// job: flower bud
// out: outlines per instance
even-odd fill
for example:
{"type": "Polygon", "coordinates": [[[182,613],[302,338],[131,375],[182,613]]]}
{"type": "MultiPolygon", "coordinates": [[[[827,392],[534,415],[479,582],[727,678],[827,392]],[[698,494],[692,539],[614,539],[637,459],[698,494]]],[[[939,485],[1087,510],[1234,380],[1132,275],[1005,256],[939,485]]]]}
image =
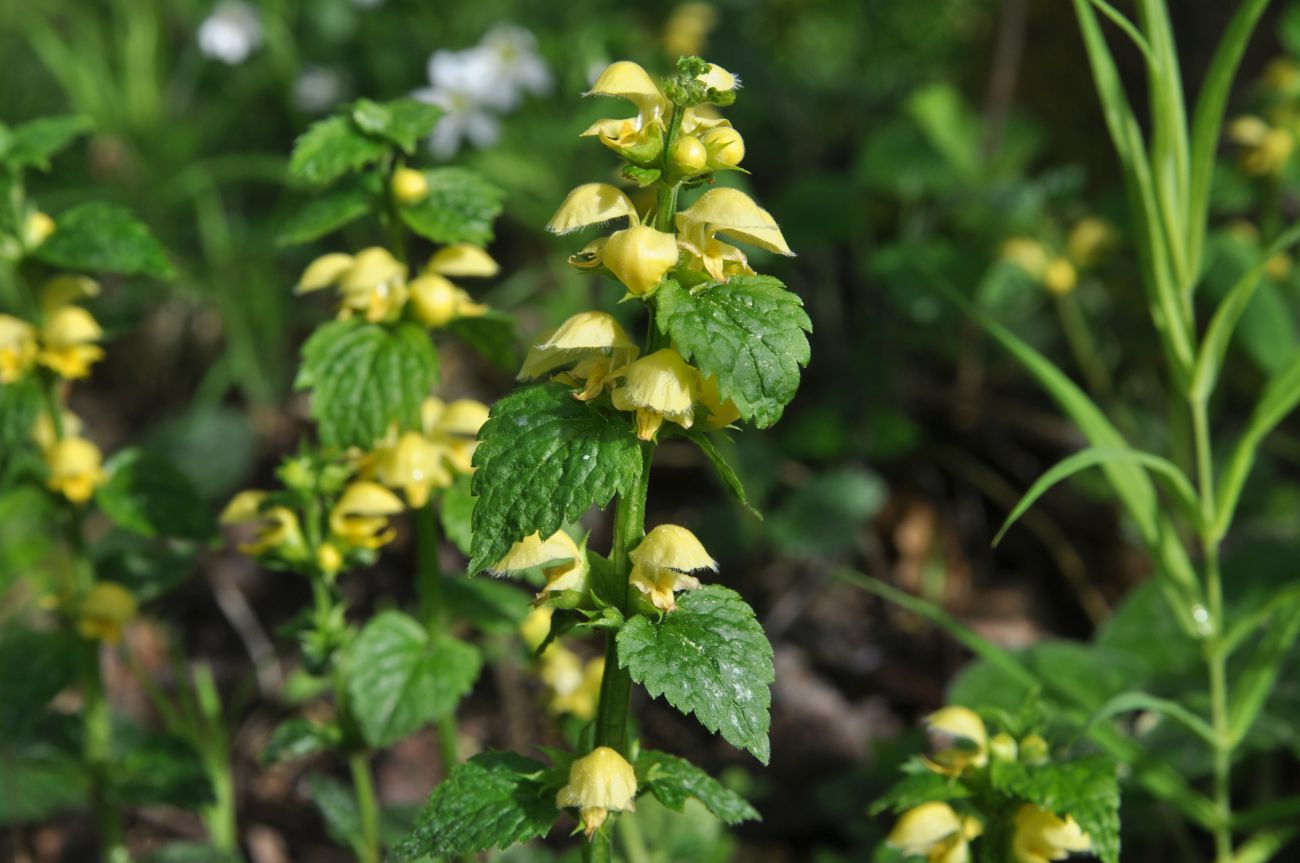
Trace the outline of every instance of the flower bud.
{"type": "Polygon", "coordinates": [[[736,167],[743,159],[746,152],[743,138],[738,131],[728,126],[717,126],[706,131],[700,139],[707,152],[709,167],[716,169],[723,167],[736,167]]]}
{"type": "Polygon", "coordinates": [[[557,792],[556,805],[560,807],[578,807],[585,834],[590,838],[605,821],[609,811],[633,811],[637,787],[635,772],[625,758],[612,748],[602,746],[596,748],[588,755],[573,762],[570,768],[568,784],[557,792]]]}
{"type": "Polygon", "coordinates": [[[1077,271],[1072,263],[1064,257],[1056,257],[1048,265],[1043,275],[1043,283],[1051,293],[1057,296],[1065,296],[1074,290],[1078,280],[1077,271]]]}
{"type": "Polygon", "coordinates": [[[1021,762],[1032,765],[1041,764],[1047,761],[1050,753],[1048,743],[1041,735],[1031,734],[1021,740],[1019,746],[1019,758],[1021,762]]]}
{"type": "Polygon", "coordinates": [[[89,640],[99,640],[109,644],[115,644],[121,640],[123,626],[136,615],[138,608],[137,602],[130,590],[120,584],[110,581],[101,581],[96,583],[86,595],[80,606],[77,628],[80,635],[89,640]]]}
{"type": "Polygon", "coordinates": [[[644,225],[638,225],[616,232],[609,237],[602,254],[603,265],[624,285],[631,294],[642,296],[649,294],[678,261],[678,249],[675,236],[644,225]]]}
{"type": "Polygon", "coordinates": [[[989,752],[994,761],[1011,762],[1016,760],[1018,752],[1017,744],[1014,738],[1003,731],[991,738],[989,742],[989,752]]]}
{"type": "Polygon", "coordinates": [[[37,248],[55,231],[56,226],[54,220],[44,212],[37,211],[30,214],[25,220],[22,231],[22,240],[25,247],[30,250],[37,248]]]}
{"type": "Polygon", "coordinates": [[[318,547],[316,555],[317,564],[325,575],[331,577],[337,574],[343,566],[343,557],[337,546],[329,542],[325,542],[318,547]]]}
{"type": "Polygon", "coordinates": [[[682,135],[675,142],[671,156],[673,164],[682,174],[691,175],[704,172],[708,166],[708,152],[700,139],[692,135],[682,135]]]}
{"type": "Polygon", "coordinates": [[[394,198],[400,205],[407,206],[417,203],[425,198],[428,193],[428,182],[423,172],[409,168],[401,168],[394,172],[391,181],[391,192],[394,198]]]}

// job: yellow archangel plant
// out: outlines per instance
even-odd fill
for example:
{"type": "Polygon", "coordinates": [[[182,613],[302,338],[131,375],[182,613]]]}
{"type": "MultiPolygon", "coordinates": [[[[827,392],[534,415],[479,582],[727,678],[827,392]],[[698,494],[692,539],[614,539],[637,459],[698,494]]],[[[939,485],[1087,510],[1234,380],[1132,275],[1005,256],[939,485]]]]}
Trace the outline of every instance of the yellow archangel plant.
{"type": "Polygon", "coordinates": [[[477,755],[435,790],[416,830],[394,851],[397,860],[475,853],[548,833],[564,809],[573,810],[587,838],[584,860],[610,860],[611,835],[620,818],[633,818],[635,796],[649,792],[674,807],[694,795],[728,824],[756,816],[749,805],[682,758],[640,747],[632,731],[628,698],[635,683],[767,762],[772,651],[752,610],[735,591],[703,579],[719,566],[692,531],[670,523],[646,531],[645,514],[652,459],[659,444],[677,438],[698,447],[743,504],[745,493],[710,436],[741,421],[769,427],[794,397],[808,354],[809,321],[799,298],[775,278],[758,274],[750,254],[793,256],[774,217],[743,191],[719,180],[740,180],[746,142],[718,110],[734,102],[740,84],[734,75],[697,57],[685,57],[668,78],[656,78],[634,62],[613,62],[586,95],[630,106],[631,115],[599,120],[583,131],[622,159],[622,185],[593,181],[570,191],[546,226],[561,236],[613,223],[612,233],[585,242],[568,260],[583,274],[608,277],[619,287],[626,315],[604,309],[580,312],[532,340],[519,379],[534,382],[497,402],[481,430],[474,458],[471,570],[509,575],[538,570],[544,580],[526,631],[552,692],[552,710],[583,717],[589,709],[589,691],[599,688],[589,726],[573,754],[550,750],[551,765],[505,752],[477,755]],[[616,500],[608,558],[568,532],[589,509],[616,500]],[[605,658],[582,665],[563,637],[603,633],[605,658]],[[554,805],[507,813],[499,789],[489,788],[484,776],[554,805]]]}

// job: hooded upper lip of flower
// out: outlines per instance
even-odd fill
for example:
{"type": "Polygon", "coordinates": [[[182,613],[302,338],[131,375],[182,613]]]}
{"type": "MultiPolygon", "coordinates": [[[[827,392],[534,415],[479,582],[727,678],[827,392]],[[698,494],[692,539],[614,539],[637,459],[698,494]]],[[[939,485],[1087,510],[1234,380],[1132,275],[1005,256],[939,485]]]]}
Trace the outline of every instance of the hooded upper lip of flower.
{"type": "Polygon", "coordinates": [[[637,114],[630,118],[599,119],[583,132],[581,136],[596,136],[617,147],[630,147],[639,134],[653,127],[661,131],[665,129],[664,118],[669,109],[669,102],[651,76],[640,65],[630,61],[618,61],[606,67],[586,94],[616,97],[632,102],[637,109],[637,114]]]}
{"type": "Polygon", "coordinates": [[[505,556],[490,568],[493,573],[502,574],[541,567],[548,582],[537,596],[540,601],[550,592],[584,589],[588,568],[585,544],[579,545],[568,534],[561,530],[542,540],[539,533],[534,533],[514,543],[505,556]]]}
{"type": "Polygon", "coordinates": [[[698,588],[701,582],[688,573],[706,569],[716,571],[718,565],[691,531],[677,525],[665,524],[654,527],[629,555],[633,566],[630,576],[630,583],[649,597],[653,605],[667,613],[676,609],[674,591],[698,588]]]}
{"type": "Polygon", "coordinates": [[[743,271],[753,274],[742,251],[716,239],[716,234],[722,233],[772,252],[790,257],[794,256],[776,222],[769,212],[760,207],[745,193],[729,188],[714,188],[705,193],[690,207],[677,214],[676,219],[680,245],[701,261],[703,268],[715,279],[725,282],[727,261],[738,262],[743,271]]]}
{"type": "Polygon", "coordinates": [[[982,833],[982,825],[973,818],[960,816],[949,804],[941,802],[927,802],[908,810],[902,814],[886,839],[887,844],[900,849],[907,857],[925,855],[931,863],[966,863],[970,858],[969,841],[982,833]]]}
{"type": "Polygon", "coordinates": [[[1091,837],[1083,831],[1073,817],[1068,815],[1063,819],[1048,810],[1026,802],[1017,810],[1013,818],[1014,830],[1012,841],[1012,854],[1016,863],[1044,863],[1066,859],[1070,852],[1084,852],[1092,849],[1091,837]]]}
{"type": "Polygon", "coordinates": [[[519,379],[534,379],[554,370],[589,357],[617,357],[619,366],[635,358],[639,350],[626,332],[611,315],[601,312],[583,312],[569,318],[557,328],[544,334],[539,343],[530,348],[519,373],[519,379]]]}
{"type": "Polygon", "coordinates": [[[988,764],[988,740],[986,727],[978,714],[966,707],[951,705],[943,708],[927,717],[926,724],[930,730],[955,739],[958,744],[943,749],[927,760],[927,765],[938,772],[954,776],[959,775],[968,767],[981,768],[988,764]]]}

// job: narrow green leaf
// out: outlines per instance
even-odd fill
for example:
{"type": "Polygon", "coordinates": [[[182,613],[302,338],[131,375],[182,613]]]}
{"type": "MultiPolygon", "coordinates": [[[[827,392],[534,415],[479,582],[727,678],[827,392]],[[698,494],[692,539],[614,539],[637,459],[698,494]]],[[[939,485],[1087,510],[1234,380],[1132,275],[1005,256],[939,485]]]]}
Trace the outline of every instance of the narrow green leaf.
{"type": "Polygon", "coordinates": [[[1300,635],[1300,607],[1293,606],[1278,614],[1261,638],[1244,666],[1235,672],[1229,704],[1229,730],[1232,746],[1238,745],[1251,729],[1272,692],[1286,660],[1300,635]]]}
{"type": "Polygon", "coordinates": [[[750,503],[743,484],[738,475],[719,450],[708,433],[697,426],[683,432],[684,436],[693,442],[707,458],[725,488],[741,507],[760,520],[764,519],[762,513],[750,503]]]}
{"type": "Polygon", "coordinates": [[[474,455],[475,472],[471,489],[478,496],[473,513],[473,556],[468,569],[474,574],[502,558],[514,542],[537,531],[546,537],[582,516],[593,505],[604,507],[614,495],[630,491],[642,468],[641,446],[625,416],[608,414],[589,404],[575,401],[565,386],[546,384],[520,389],[497,402],[479,435],[480,443],[474,455]]]}
{"type": "Polygon", "coordinates": [[[128,209],[99,201],[80,205],[64,212],[57,218],[55,231],[32,253],[33,257],[52,266],[72,270],[149,276],[161,279],[172,278],[173,271],[163,248],[144,224],[136,220],[128,209]]]}
{"type": "Polygon", "coordinates": [[[349,117],[333,116],[315,123],[296,140],[289,162],[289,173],[292,178],[311,185],[325,185],[381,159],[388,153],[392,145],[386,140],[368,135],[355,125],[349,117]]]}
{"type": "Polygon", "coordinates": [[[1211,746],[1218,746],[1218,735],[1207,721],[1176,702],[1139,691],[1129,691],[1117,695],[1110,699],[1090,717],[1085,730],[1093,724],[1103,722],[1115,716],[1132,711],[1147,711],[1156,713],[1178,722],[1194,733],[1211,746]]]}
{"type": "Polygon", "coordinates": [[[806,333],[811,332],[811,323],[798,296],[786,289],[779,280],[766,276],[738,276],[723,284],[707,286],[691,291],[672,280],[663,281],[656,293],[656,323],[685,359],[694,363],[704,376],[716,376],[721,397],[734,403],[744,419],[751,419],[762,429],[776,422],[798,389],[801,368],[809,362],[810,354],[806,333]]]}
{"type": "Polygon", "coordinates": [[[107,482],[96,491],[95,498],[102,511],[118,526],[147,537],[168,537],[204,542],[216,536],[216,525],[210,510],[187,477],[166,459],[142,450],[132,448],[118,452],[104,465],[110,477],[107,482]]]}
{"type": "Polygon", "coordinates": [[[1195,489],[1177,466],[1162,457],[1132,449],[1106,448],[1092,447],[1074,454],[1062,460],[1042,475],[1030,488],[1015,506],[992,541],[992,545],[998,545],[1006,533],[1033,504],[1055,485],[1085,470],[1095,467],[1126,462],[1137,464],[1151,471],[1158,477],[1167,481],[1167,486],[1178,502],[1191,517],[1198,518],[1199,505],[1195,489]]]}
{"type": "Polygon", "coordinates": [[[555,804],[556,789],[541,781],[546,769],[545,764],[511,753],[485,752],[452,769],[448,778],[433,791],[412,833],[396,846],[390,856],[391,863],[416,863],[430,857],[450,857],[481,852],[494,848],[502,849],[548,834],[559,813],[555,804]]]}
{"type": "Polygon", "coordinates": [[[1139,50],[1149,65],[1154,65],[1154,57],[1149,44],[1146,39],[1132,22],[1105,0],[1089,0],[1100,12],[1122,30],[1139,50]]]}
{"type": "Polygon", "coordinates": [[[442,244],[459,243],[486,245],[493,237],[493,222],[501,210],[505,193],[473,171],[455,166],[425,171],[429,190],[424,199],[400,209],[400,216],[410,229],[433,242],[442,244]]]}
{"type": "Polygon", "coordinates": [[[1192,398],[1202,402],[1208,400],[1215,387],[1230,341],[1238,323],[1255,294],[1270,260],[1279,253],[1300,242],[1300,224],[1296,224],[1285,232],[1263,253],[1258,262],[1248,269],[1231,288],[1216,310],[1207,329],[1194,367],[1190,393],[1192,398]]]}
{"type": "Polygon", "coordinates": [[[390,745],[453,711],[459,700],[471,690],[480,670],[481,657],[477,649],[448,635],[432,636],[419,622],[401,612],[389,611],[372,618],[348,647],[344,659],[344,673],[352,711],[367,743],[376,748],[390,745]]]}
{"type": "Polygon", "coordinates": [[[316,330],[303,347],[303,359],[295,387],[312,390],[311,413],[318,423],[321,439],[328,446],[369,448],[395,424],[404,430],[419,427],[421,406],[438,380],[438,356],[425,330],[412,323],[401,323],[390,327],[351,319],[332,322],[316,330]]]}
{"type": "Polygon", "coordinates": [[[1282,827],[1265,829],[1252,836],[1240,845],[1230,863],[1266,863],[1277,858],[1277,854],[1287,846],[1300,830],[1299,826],[1282,827]]]}
{"type": "Polygon", "coordinates": [[[676,609],[657,623],[642,615],[629,619],[617,636],[619,666],[629,669],[632,679],[644,685],[652,698],[662,696],[685,715],[693,713],[710,732],[719,733],[731,744],[749,751],[764,764],[769,760],[770,685],[774,679],[771,647],[750,606],[733,590],[710,584],[683,594],[676,609]]]}
{"type": "Polygon", "coordinates": [[[1226,533],[1233,520],[1242,489],[1253,467],[1259,446],[1269,433],[1300,404],[1300,356],[1296,356],[1289,365],[1270,379],[1227,461],[1220,477],[1220,482],[1216,495],[1216,519],[1213,536],[1220,540],[1226,533]]]}
{"type": "Polygon", "coordinates": [[[684,759],[662,752],[643,750],[637,757],[635,768],[640,792],[650,792],[663,804],[674,811],[682,812],[687,798],[693,797],[703,803],[713,815],[728,825],[734,825],[750,820],[760,820],[759,813],[739,795],[684,759]]]}
{"type": "Polygon", "coordinates": [[[283,247],[308,243],[333,232],[367,215],[376,205],[376,191],[371,183],[358,181],[345,183],[316,195],[291,215],[281,227],[276,242],[283,247]]]}

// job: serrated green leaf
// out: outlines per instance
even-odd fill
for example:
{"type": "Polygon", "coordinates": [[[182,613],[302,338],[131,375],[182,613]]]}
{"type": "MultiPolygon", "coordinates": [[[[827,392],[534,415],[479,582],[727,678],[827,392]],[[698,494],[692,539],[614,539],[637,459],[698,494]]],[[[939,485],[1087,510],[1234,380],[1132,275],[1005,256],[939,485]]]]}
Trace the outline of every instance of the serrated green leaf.
{"type": "Polygon", "coordinates": [[[1015,762],[994,761],[989,769],[990,782],[996,790],[1025,800],[1050,811],[1060,817],[1073,816],[1080,826],[1092,838],[1092,853],[1105,863],[1118,863],[1120,850],[1119,789],[1115,762],[1106,757],[1096,756],[1065,762],[1030,766],[1015,762]]]}
{"type": "Polygon", "coordinates": [[[806,333],[811,331],[811,323],[798,296],[784,288],[780,280],[765,276],[736,276],[727,282],[690,291],[670,279],[661,284],[656,293],[656,320],[659,330],[669,336],[680,353],[706,376],[716,375],[721,396],[732,401],[744,419],[752,419],[759,428],[767,427],[776,422],[797,391],[801,369],[811,358],[806,333]]]}
{"type": "Polygon", "coordinates": [[[443,587],[444,597],[448,611],[454,619],[466,620],[485,632],[507,634],[516,631],[531,609],[530,595],[512,583],[479,577],[448,579],[443,587]]]}
{"type": "Polygon", "coordinates": [[[400,216],[412,230],[435,243],[468,243],[485,246],[493,237],[492,223],[501,211],[504,193],[477,173],[463,168],[449,167],[424,171],[428,186],[428,193],[422,200],[400,209],[400,216]]]}
{"type": "Polygon", "coordinates": [[[875,816],[888,811],[899,813],[930,801],[947,801],[971,797],[971,791],[954,779],[928,770],[906,774],[887,791],[872,802],[868,813],[875,816]]]}
{"type": "Polygon", "coordinates": [[[361,180],[345,183],[316,195],[290,216],[282,227],[277,238],[277,243],[282,246],[291,246],[310,242],[333,232],[369,214],[376,203],[376,191],[371,183],[361,180]]]}
{"type": "Polygon", "coordinates": [[[0,146],[0,162],[14,168],[34,167],[43,170],[49,170],[51,158],[67,147],[76,138],[91,131],[93,124],[90,118],[80,115],[64,115],[40,118],[17,126],[7,138],[7,146],[0,146]]]}
{"type": "Polygon", "coordinates": [[[311,414],[318,423],[322,443],[332,447],[358,446],[367,449],[384,436],[394,422],[402,429],[418,428],[421,404],[430,393],[438,379],[438,357],[424,329],[406,322],[392,327],[352,319],[325,324],[310,337],[302,349],[303,361],[295,387],[312,390],[311,414]]]}
{"type": "Polygon", "coordinates": [[[319,774],[310,774],[305,781],[306,795],[316,807],[325,822],[327,832],[335,841],[359,851],[365,847],[360,816],[354,795],[345,784],[333,778],[319,774]]]}
{"type": "Polygon", "coordinates": [[[736,592],[714,584],[683,593],[676,609],[657,623],[642,615],[629,619],[617,637],[619,665],[628,669],[633,679],[645,686],[652,698],[662,696],[684,714],[693,713],[706,728],[766,763],[769,757],[770,685],[775,679],[771,647],[752,609],[736,592]]]}
{"type": "Polygon", "coordinates": [[[118,526],[147,537],[170,537],[203,542],[216,535],[216,525],[211,513],[186,476],[165,459],[138,449],[127,449],[116,454],[104,465],[110,477],[96,492],[95,499],[102,511],[118,526]]]}
{"type": "Polygon", "coordinates": [[[413,832],[394,849],[390,858],[394,863],[414,863],[425,857],[450,857],[506,847],[547,835],[559,814],[554,801],[556,788],[547,786],[540,778],[546,770],[545,764],[511,753],[485,752],[454,768],[446,780],[433,790],[413,832]]]}
{"type": "Polygon", "coordinates": [[[662,752],[643,750],[637,757],[635,768],[640,789],[651,793],[664,805],[675,811],[682,812],[687,799],[693,797],[705,805],[713,815],[729,825],[735,825],[748,820],[760,820],[759,813],[739,795],[684,759],[662,752]]]}
{"type": "Polygon", "coordinates": [[[352,107],[351,116],[356,125],[364,132],[381,137],[396,145],[408,154],[412,154],[420,140],[430,134],[444,112],[438,107],[410,99],[400,99],[380,104],[367,99],[359,99],[352,107]]]}
{"type": "Polygon", "coordinates": [[[483,315],[456,319],[449,323],[446,329],[464,341],[475,351],[497,367],[512,373],[518,368],[519,358],[518,346],[519,340],[514,320],[511,316],[495,311],[490,311],[483,315]]]}
{"type": "Polygon", "coordinates": [[[313,722],[303,717],[291,717],[276,727],[260,757],[263,764],[272,764],[299,759],[335,747],[341,742],[342,736],[338,727],[334,725],[324,725],[313,722]]]}
{"type": "Polygon", "coordinates": [[[480,444],[474,455],[475,472],[471,488],[478,497],[473,513],[473,556],[468,570],[473,574],[502,558],[514,542],[535,532],[548,536],[582,516],[592,505],[605,506],[615,494],[628,492],[638,477],[642,466],[641,446],[626,419],[602,412],[594,406],[574,400],[565,386],[545,384],[518,390],[497,402],[479,434],[480,444]]]}
{"type": "Polygon", "coordinates": [[[173,735],[149,733],[133,725],[115,726],[113,760],[109,776],[109,797],[115,805],[127,807],[165,804],[187,809],[196,809],[214,801],[213,791],[200,755],[189,742],[173,735]]]}
{"type": "Polygon", "coordinates": [[[724,487],[737,502],[747,511],[761,521],[764,515],[750,503],[744,486],[738,475],[714,443],[708,433],[696,426],[682,433],[693,442],[703,453],[714,468],[724,487]]]}
{"type": "Polygon", "coordinates": [[[13,740],[41,719],[50,700],[73,681],[77,674],[82,644],[69,633],[59,630],[40,632],[9,626],[0,635],[0,740],[13,740]]]}
{"type": "Polygon", "coordinates": [[[289,173],[292,178],[313,185],[325,185],[377,161],[389,152],[391,145],[388,141],[367,135],[347,116],[333,116],[317,122],[295,141],[289,164],[289,173]]]}
{"type": "Polygon", "coordinates": [[[88,797],[88,785],[85,772],[74,749],[43,741],[14,743],[10,741],[0,752],[0,825],[7,826],[44,820],[57,813],[84,807],[88,797]]]}
{"type": "Polygon", "coordinates": [[[450,486],[443,491],[439,499],[439,515],[443,533],[466,558],[470,555],[472,542],[471,521],[475,499],[471,491],[471,477],[464,475],[458,475],[450,486]]]}
{"type": "Polygon", "coordinates": [[[448,636],[432,637],[419,622],[400,612],[388,611],[373,618],[348,647],[344,660],[344,670],[352,711],[367,743],[377,748],[387,746],[453,711],[458,701],[469,692],[478,676],[482,658],[475,647],[448,636]]]}
{"type": "Polygon", "coordinates": [[[116,205],[100,202],[90,202],[67,210],[57,218],[55,231],[32,252],[32,256],[49,265],[71,270],[128,275],[144,275],[162,279],[172,278],[173,271],[163,248],[144,224],[136,220],[129,210],[116,205]]]}

